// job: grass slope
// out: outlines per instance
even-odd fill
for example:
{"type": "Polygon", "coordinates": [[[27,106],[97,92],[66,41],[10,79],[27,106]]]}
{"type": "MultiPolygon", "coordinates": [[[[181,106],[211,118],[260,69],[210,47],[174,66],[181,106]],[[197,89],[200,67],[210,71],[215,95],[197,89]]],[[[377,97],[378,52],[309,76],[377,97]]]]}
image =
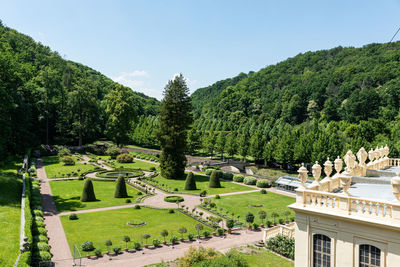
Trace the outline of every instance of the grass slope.
{"type": "Polygon", "coordinates": [[[250,267],[277,267],[275,266],[284,267],[293,267],[294,263],[290,262],[290,261],[276,255],[267,250],[263,251],[263,252],[251,255],[245,255],[244,257],[248,263],[250,267]]]}
{"type": "MultiPolygon", "coordinates": [[[[20,217],[20,212],[21,206],[20,206],[22,186],[22,182],[21,178],[0,176],[0,251],[0,266],[12,266],[18,256],[19,252],[20,217]]],[[[2,169],[4,170],[8,172],[8,169],[2,169]]]]}
{"type": "MultiPolygon", "coordinates": [[[[258,192],[254,193],[248,193],[244,194],[227,196],[223,196],[219,199],[212,198],[212,202],[216,203],[216,205],[218,212],[221,207],[224,213],[229,210],[229,214],[234,213],[235,219],[239,214],[240,216],[239,220],[243,222],[245,221],[245,216],[249,211],[255,215],[255,222],[260,224],[262,222],[258,217],[258,211],[263,210],[268,214],[268,220],[273,221],[272,212],[277,212],[280,216],[278,217],[286,219],[284,212],[287,211],[291,212],[291,216],[293,216],[293,212],[287,206],[295,202],[295,198],[269,192],[266,194],[261,194],[258,192]],[[257,208],[253,207],[249,207],[249,205],[260,205],[261,203],[264,207],[257,208]]],[[[263,222],[265,225],[265,220],[263,222]]]]}
{"type": "Polygon", "coordinates": [[[116,185],[116,181],[93,181],[94,192],[98,201],[92,202],[81,202],[80,199],[83,190],[84,180],[71,180],[67,181],[51,181],[50,183],[54,199],[59,212],[82,210],[83,209],[89,209],[112,206],[125,205],[126,199],[130,199],[133,203],[138,196],[139,191],[128,185],[127,186],[128,198],[114,198],[114,193],[116,185]]]}
{"type": "Polygon", "coordinates": [[[43,158],[43,162],[45,166],[45,170],[48,178],[58,178],[67,177],[69,173],[71,177],[72,175],[73,177],[72,173],[74,172],[78,174],[81,173],[94,170],[94,166],[93,166],[89,164],[85,164],[75,163],[75,165],[70,166],[66,166],[62,164],[59,160],[58,156],[48,156],[50,157],[45,157],[43,158]]]}
{"type": "MultiPolygon", "coordinates": [[[[195,226],[198,222],[185,215],[178,212],[172,214],[165,210],[159,210],[141,207],[141,209],[128,208],[115,210],[78,214],[79,220],[69,220],[67,216],[61,216],[61,220],[69,245],[73,253],[73,244],[77,244],[79,248],[82,243],[86,241],[93,241],[95,247],[101,249],[104,253],[107,249],[104,243],[109,239],[114,243],[112,247],[119,246],[125,249],[125,242],[122,241],[122,237],[126,235],[130,237],[133,242],[142,242],[141,236],[144,234],[150,234],[151,236],[148,240],[149,246],[154,238],[163,241],[163,237],[159,233],[165,229],[169,231],[169,235],[166,240],[171,237],[171,230],[174,236],[181,237],[177,230],[181,227],[186,227],[189,232],[183,236],[186,238],[188,233],[196,234],[195,226]],[[140,220],[147,222],[145,226],[135,227],[127,226],[127,221],[140,220]]],[[[209,228],[204,226],[204,230],[213,231],[209,228]]],[[[82,252],[84,257],[88,252],[82,252]]],[[[131,243],[128,247],[132,248],[131,243]]]]}
{"type": "Polygon", "coordinates": [[[172,191],[177,187],[179,192],[184,192],[199,193],[204,190],[206,190],[208,195],[219,194],[232,192],[247,191],[254,189],[244,185],[241,185],[229,182],[221,181],[221,188],[208,188],[209,181],[209,177],[200,175],[194,175],[196,183],[197,190],[184,190],[185,184],[185,179],[167,179],[159,175],[155,178],[159,183],[157,184],[172,191]],[[164,186],[161,185],[164,184],[164,186]]]}

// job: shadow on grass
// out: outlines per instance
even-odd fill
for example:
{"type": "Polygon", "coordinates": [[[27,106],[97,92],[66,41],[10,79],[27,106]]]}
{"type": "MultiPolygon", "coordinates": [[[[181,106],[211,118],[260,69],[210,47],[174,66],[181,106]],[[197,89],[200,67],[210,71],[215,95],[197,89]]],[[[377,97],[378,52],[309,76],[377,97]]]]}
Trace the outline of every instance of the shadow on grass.
{"type": "MultiPolygon", "coordinates": [[[[64,198],[57,196],[53,196],[55,202],[57,207],[57,209],[59,212],[70,211],[75,211],[86,207],[86,205],[80,201],[80,196],[68,198],[64,198]]],[[[96,202],[101,200],[97,200],[96,198],[96,202]]]]}

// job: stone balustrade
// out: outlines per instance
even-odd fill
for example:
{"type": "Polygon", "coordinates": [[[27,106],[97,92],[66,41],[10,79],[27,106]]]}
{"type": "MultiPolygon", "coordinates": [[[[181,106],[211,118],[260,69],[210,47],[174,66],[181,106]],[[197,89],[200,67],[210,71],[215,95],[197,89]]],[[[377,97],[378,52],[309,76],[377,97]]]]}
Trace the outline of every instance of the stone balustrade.
{"type": "Polygon", "coordinates": [[[398,158],[390,158],[389,161],[389,166],[400,166],[400,159],[398,158]]]}
{"type": "Polygon", "coordinates": [[[380,201],[355,197],[344,194],[338,194],[313,190],[301,188],[297,190],[296,205],[330,211],[342,213],[346,213],[349,215],[353,215],[383,219],[389,219],[400,220],[400,202],[380,201]]]}
{"type": "Polygon", "coordinates": [[[291,238],[294,237],[295,231],[294,225],[295,226],[294,222],[293,222],[286,225],[280,225],[270,228],[264,229],[264,233],[263,238],[264,242],[269,239],[278,235],[279,234],[286,236],[291,238]]]}

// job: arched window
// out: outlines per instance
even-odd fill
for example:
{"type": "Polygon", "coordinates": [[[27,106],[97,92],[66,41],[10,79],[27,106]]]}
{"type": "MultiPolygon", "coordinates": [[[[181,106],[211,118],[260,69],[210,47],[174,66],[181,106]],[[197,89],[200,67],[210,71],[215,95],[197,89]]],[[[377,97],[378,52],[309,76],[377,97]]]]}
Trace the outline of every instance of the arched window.
{"type": "Polygon", "coordinates": [[[359,265],[361,267],[377,267],[381,266],[380,263],[381,262],[380,258],[381,250],[378,248],[374,246],[368,245],[360,245],[359,254],[360,252],[359,265]]]}
{"type": "Polygon", "coordinates": [[[331,239],[325,235],[317,234],[313,236],[313,266],[316,267],[330,267],[331,265],[331,239]]]}

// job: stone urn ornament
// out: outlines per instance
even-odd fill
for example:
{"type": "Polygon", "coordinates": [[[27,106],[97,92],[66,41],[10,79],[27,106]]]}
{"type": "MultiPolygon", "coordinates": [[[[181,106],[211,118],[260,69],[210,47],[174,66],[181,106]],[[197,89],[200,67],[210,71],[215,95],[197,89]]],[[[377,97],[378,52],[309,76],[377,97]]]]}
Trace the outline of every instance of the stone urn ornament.
{"type": "Polygon", "coordinates": [[[343,189],[343,190],[346,195],[351,195],[348,192],[349,189],[351,184],[351,176],[347,175],[346,176],[345,174],[340,176],[340,184],[343,189]]]}
{"type": "Polygon", "coordinates": [[[298,171],[300,180],[303,188],[305,188],[305,184],[307,180],[308,176],[308,170],[304,167],[304,163],[302,163],[302,164],[298,171]]]}
{"type": "Polygon", "coordinates": [[[315,182],[314,180],[313,184],[318,184],[319,186],[319,179],[321,175],[321,172],[322,168],[319,164],[317,160],[314,165],[312,167],[312,172],[315,182]]]}
{"type": "Polygon", "coordinates": [[[329,157],[328,157],[326,162],[324,164],[324,172],[326,176],[326,178],[330,179],[330,174],[331,176],[333,164],[332,163],[329,159],[329,157]]]}
{"type": "Polygon", "coordinates": [[[396,200],[394,201],[399,202],[400,202],[400,173],[396,173],[396,176],[391,179],[392,190],[394,197],[395,195],[396,200]]]}
{"type": "Polygon", "coordinates": [[[336,175],[339,175],[343,167],[343,163],[342,159],[338,156],[336,160],[335,158],[334,164],[335,170],[336,171],[336,175]]]}

